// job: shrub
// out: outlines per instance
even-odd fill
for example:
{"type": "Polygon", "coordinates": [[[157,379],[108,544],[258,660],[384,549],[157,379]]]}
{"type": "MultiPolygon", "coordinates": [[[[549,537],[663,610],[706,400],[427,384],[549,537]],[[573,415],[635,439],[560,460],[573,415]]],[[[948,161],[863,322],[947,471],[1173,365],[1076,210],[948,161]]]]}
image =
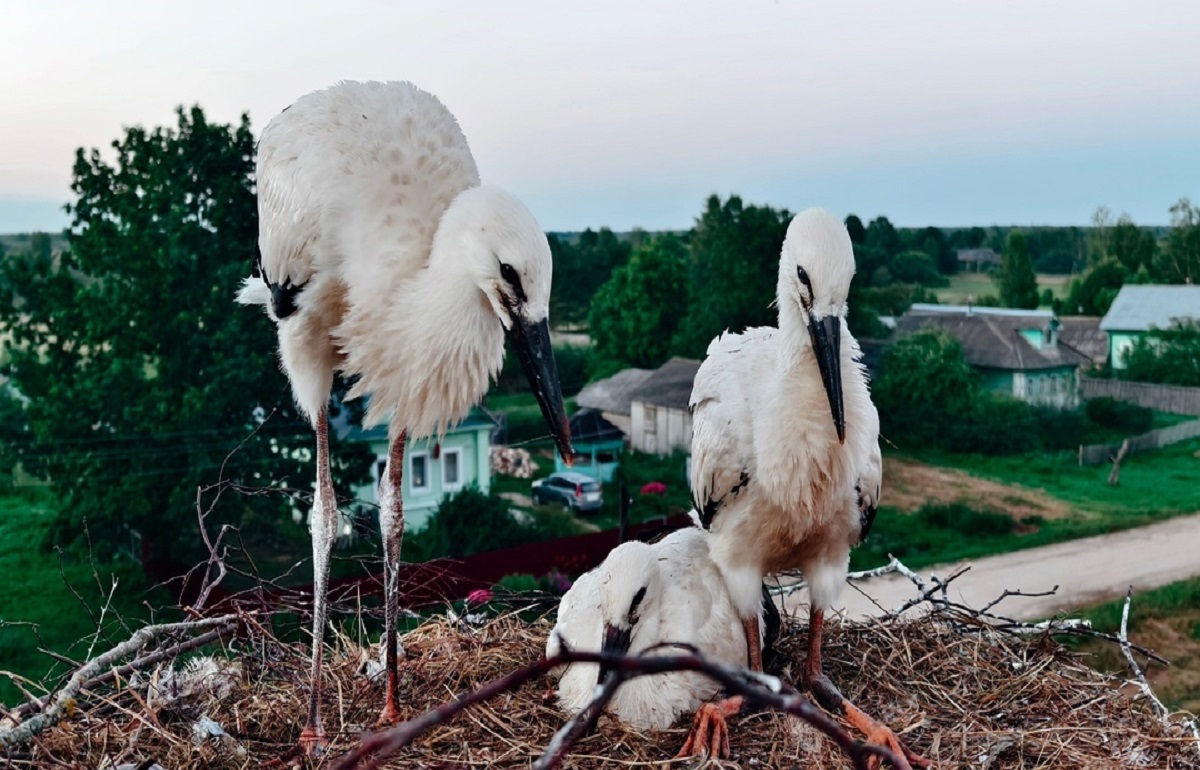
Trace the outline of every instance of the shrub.
{"type": "Polygon", "coordinates": [[[1075,409],[1064,409],[1052,407],[1040,406],[1031,408],[1039,428],[1040,440],[1044,448],[1052,450],[1073,449],[1086,442],[1091,425],[1089,420],[1083,411],[1075,409]]]}
{"type": "Polygon", "coordinates": [[[1110,397],[1099,397],[1087,401],[1084,406],[1084,412],[1090,421],[1101,427],[1133,434],[1139,434],[1149,431],[1153,424],[1153,413],[1151,409],[1134,404],[1117,400],[1110,397]]]}
{"type": "Polygon", "coordinates": [[[939,436],[943,446],[951,451],[992,455],[1006,455],[1034,451],[1041,447],[1040,427],[1032,409],[1023,401],[979,390],[974,400],[952,418],[939,422],[943,430],[939,436]]]}

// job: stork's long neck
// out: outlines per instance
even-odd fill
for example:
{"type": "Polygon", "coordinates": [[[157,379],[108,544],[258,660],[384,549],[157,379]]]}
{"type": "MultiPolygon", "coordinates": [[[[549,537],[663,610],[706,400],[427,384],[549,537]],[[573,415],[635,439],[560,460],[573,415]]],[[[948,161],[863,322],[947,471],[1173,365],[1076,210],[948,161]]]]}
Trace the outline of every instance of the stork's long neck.
{"type": "Polygon", "coordinates": [[[378,422],[391,412],[391,434],[407,429],[412,438],[438,433],[465,415],[487,390],[490,377],[499,371],[504,355],[503,328],[465,265],[453,260],[431,260],[430,265],[395,290],[384,306],[382,324],[360,337],[371,342],[370,348],[360,350],[361,391],[372,393],[367,422],[378,422]]]}

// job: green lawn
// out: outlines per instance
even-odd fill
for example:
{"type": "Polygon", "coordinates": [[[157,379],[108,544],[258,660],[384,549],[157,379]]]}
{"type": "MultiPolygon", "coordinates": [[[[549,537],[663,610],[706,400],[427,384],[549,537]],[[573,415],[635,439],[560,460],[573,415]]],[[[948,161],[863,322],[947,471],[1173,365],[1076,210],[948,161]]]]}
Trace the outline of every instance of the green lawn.
{"type": "Polygon", "coordinates": [[[936,452],[914,453],[913,458],[932,465],[956,468],[978,477],[1038,490],[1068,503],[1072,509],[1070,516],[1054,519],[1030,518],[1016,520],[1006,514],[1005,499],[978,499],[967,506],[929,506],[909,515],[886,506],[881,508],[869,539],[851,554],[855,569],[872,567],[885,562],[890,552],[912,567],[986,556],[1125,529],[1200,510],[1200,438],[1154,452],[1130,456],[1123,462],[1119,487],[1108,486],[1109,465],[1079,467],[1075,453],[1042,453],[1012,457],[989,457],[936,452]]]}
{"type": "MultiPolygon", "coordinates": [[[[26,489],[0,494],[0,572],[4,577],[4,589],[0,593],[0,668],[38,681],[52,670],[58,674],[65,668],[36,648],[45,647],[78,660],[84,657],[92,640],[106,596],[116,582],[112,603],[104,617],[105,632],[97,643],[97,650],[106,649],[113,641],[129,636],[121,621],[135,627],[151,617],[149,609],[141,603],[147,599],[153,607],[169,606],[165,594],[152,592],[139,566],[128,560],[96,563],[95,570],[85,560],[65,558],[60,568],[59,555],[42,553],[39,548],[51,517],[51,490],[26,489]],[[76,597],[64,581],[69,582],[82,599],[76,597]]],[[[0,677],[0,703],[13,704],[22,698],[8,677],[0,677]]]]}
{"type": "MultiPolygon", "coordinates": [[[[1140,593],[1135,593],[1131,601],[1128,631],[1131,640],[1158,652],[1171,662],[1171,667],[1150,666],[1148,676],[1156,693],[1170,708],[1184,708],[1194,712],[1200,709],[1200,576],[1140,593]]],[[[1075,648],[1092,655],[1091,664],[1102,670],[1117,673],[1127,672],[1127,665],[1118,647],[1110,643],[1095,641],[1084,641],[1072,637],[1063,639],[1075,648]]],[[[1125,599],[1120,599],[1075,612],[1071,616],[1090,619],[1097,630],[1115,632],[1119,629],[1125,599]]]]}
{"type": "MultiPolygon", "coordinates": [[[[934,290],[942,304],[966,304],[967,297],[973,295],[976,301],[983,296],[998,296],[999,290],[989,274],[962,272],[949,277],[950,283],[948,287],[934,290]]],[[[1037,277],[1039,294],[1049,287],[1056,298],[1064,298],[1068,292],[1071,275],[1057,275],[1039,274],[1037,277]]]]}

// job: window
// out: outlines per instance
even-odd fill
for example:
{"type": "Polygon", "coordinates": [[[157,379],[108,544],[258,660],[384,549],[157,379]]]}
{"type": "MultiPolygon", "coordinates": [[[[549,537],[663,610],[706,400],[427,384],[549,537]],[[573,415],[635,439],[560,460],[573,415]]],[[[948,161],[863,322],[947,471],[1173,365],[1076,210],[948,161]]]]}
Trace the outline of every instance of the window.
{"type": "Polygon", "coordinates": [[[410,455],[409,464],[409,479],[410,489],[415,493],[430,492],[430,481],[428,471],[428,454],[424,452],[410,455]]]}
{"type": "Polygon", "coordinates": [[[442,449],[442,477],[444,490],[453,490],[461,488],[462,484],[461,467],[461,450],[457,449],[449,450],[442,449]]]}
{"type": "Polygon", "coordinates": [[[648,434],[652,434],[656,433],[657,421],[657,412],[656,407],[648,405],[643,406],[643,414],[644,432],[648,434]]]}

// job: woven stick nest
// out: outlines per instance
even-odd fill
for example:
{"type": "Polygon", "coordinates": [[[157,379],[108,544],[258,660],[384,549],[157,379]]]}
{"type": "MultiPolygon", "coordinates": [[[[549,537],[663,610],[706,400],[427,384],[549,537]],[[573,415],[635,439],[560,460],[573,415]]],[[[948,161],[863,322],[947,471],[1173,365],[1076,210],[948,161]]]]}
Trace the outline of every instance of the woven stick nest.
{"type": "MultiPolygon", "coordinates": [[[[1047,636],[1019,637],[938,612],[912,619],[826,625],[825,669],[847,697],[895,730],[910,747],[946,768],[1200,768],[1200,748],[1186,731],[1162,722],[1152,711],[1047,636]]],[[[13,768],[150,768],[155,763],[164,770],[332,767],[372,726],[382,704],[382,684],[369,678],[366,667],[373,654],[342,634],[335,639],[326,662],[323,719],[332,744],[324,757],[312,762],[296,749],[306,707],[309,658],[305,645],[281,643],[257,625],[207,658],[158,669],[151,675],[85,692],[71,715],[27,744],[9,750],[7,761],[13,768]]],[[[448,611],[403,636],[402,701],[406,717],[414,717],[540,658],[551,623],[513,612],[472,624],[448,611]]],[[[553,678],[541,677],[436,726],[380,766],[392,768],[441,767],[529,767],[567,718],[553,703],[553,678]]],[[[834,744],[798,718],[761,711],[731,719],[732,761],[706,763],[714,767],[845,768],[851,765],[834,744]]],[[[576,745],[561,766],[571,768],[623,768],[659,766],[680,748],[690,723],[685,719],[665,732],[638,732],[604,715],[596,732],[576,745]]],[[[789,620],[777,645],[776,672],[787,682],[798,682],[808,633],[803,625],[789,620]]]]}

